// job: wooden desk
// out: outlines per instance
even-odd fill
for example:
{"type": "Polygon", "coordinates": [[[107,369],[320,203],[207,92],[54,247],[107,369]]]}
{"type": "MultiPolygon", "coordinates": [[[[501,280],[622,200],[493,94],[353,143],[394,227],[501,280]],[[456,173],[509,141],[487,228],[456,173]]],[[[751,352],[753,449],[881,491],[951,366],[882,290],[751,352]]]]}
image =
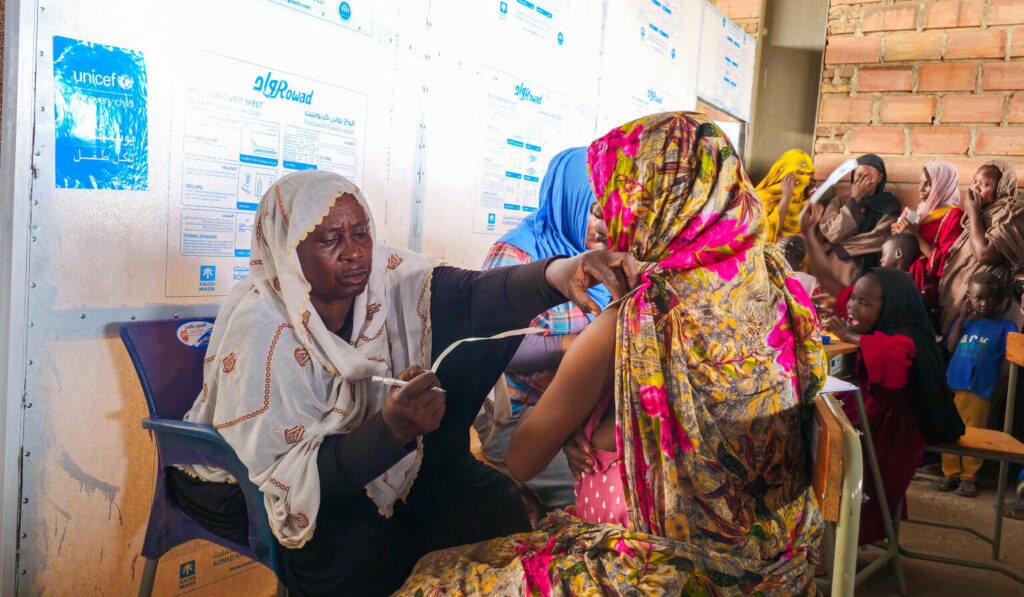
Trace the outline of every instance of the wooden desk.
{"type": "Polygon", "coordinates": [[[857,345],[841,341],[833,341],[829,344],[824,345],[824,350],[828,358],[831,358],[840,355],[855,353],[859,349],[857,345]]]}

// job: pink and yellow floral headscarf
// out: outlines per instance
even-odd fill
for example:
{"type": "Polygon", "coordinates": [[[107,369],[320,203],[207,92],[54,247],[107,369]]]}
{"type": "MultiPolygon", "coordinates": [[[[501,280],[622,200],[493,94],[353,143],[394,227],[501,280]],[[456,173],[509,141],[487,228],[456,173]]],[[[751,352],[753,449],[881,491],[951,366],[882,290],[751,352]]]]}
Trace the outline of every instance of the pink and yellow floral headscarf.
{"type": "Polygon", "coordinates": [[[610,249],[629,252],[646,266],[641,287],[624,301],[619,310],[615,391],[619,448],[623,458],[622,473],[632,529],[683,541],[703,542],[711,549],[771,560],[794,548],[794,536],[813,536],[812,508],[798,405],[813,400],[827,372],[817,320],[807,295],[775,248],[765,244],[763,206],[751,185],[729,140],[706,115],[682,112],[648,116],[619,127],[591,144],[588,156],[592,183],[608,224],[610,249]]]}

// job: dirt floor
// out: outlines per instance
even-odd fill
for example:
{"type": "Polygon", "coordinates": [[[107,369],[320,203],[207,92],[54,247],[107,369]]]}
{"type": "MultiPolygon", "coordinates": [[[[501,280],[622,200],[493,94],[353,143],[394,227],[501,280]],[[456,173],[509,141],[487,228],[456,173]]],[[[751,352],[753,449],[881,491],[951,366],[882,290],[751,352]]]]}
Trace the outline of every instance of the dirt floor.
{"type": "MultiPolygon", "coordinates": [[[[963,498],[952,493],[939,493],[931,487],[939,475],[935,466],[918,472],[908,491],[909,516],[971,526],[991,535],[996,499],[994,467],[983,469],[977,497],[963,498]]],[[[1024,585],[998,573],[901,557],[909,595],[942,597],[949,596],[988,597],[1024,596],[1024,585]]],[[[902,523],[900,529],[901,544],[905,549],[989,563],[993,563],[991,546],[968,533],[908,523],[902,523]]],[[[1024,521],[1006,519],[1004,523],[1000,564],[1024,576],[1024,521]]],[[[900,595],[895,576],[890,565],[878,572],[857,588],[856,594],[883,597],[900,595]]],[[[859,553],[860,566],[868,563],[879,551],[871,547],[863,547],[859,553]]],[[[1008,493],[1007,502],[1014,498],[1008,493]]]]}

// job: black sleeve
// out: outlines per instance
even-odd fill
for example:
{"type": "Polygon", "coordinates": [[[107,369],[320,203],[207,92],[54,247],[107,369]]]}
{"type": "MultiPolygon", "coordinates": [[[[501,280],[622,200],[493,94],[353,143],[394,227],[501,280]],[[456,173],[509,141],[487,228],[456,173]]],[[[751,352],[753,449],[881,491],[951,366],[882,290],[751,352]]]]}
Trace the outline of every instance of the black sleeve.
{"type": "Polygon", "coordinates": [[[322,501],[361,495],[365,485],[383,473],[409,453],[416,445],[416,441],[400,446],[383,419],[382,413],[378,412],[364,421],[354,430],[346,434],[326,435],[319,449],[317,461],[322,501]]]}
{"type": "Polygon", "coordinates": [[[505,371],[509,373],[529,373],[537,371],[557,369],[563,356],[562,347],[562,336],[527,335],[523,337],[522,341],[505,371]]]}
{"type": "Polygon", "coordinates": [[[558,256],[519,266],[512,266],[481,271],[474,271],[445,266],[435,268],[431,285],[431,322],[433,329],[432,354],[437,355],[453,342],[462,338],[488,336],[504,331],[525,327],[541,313],[568,300],[546,282],[545,273],[548,264],[558,256]]]}

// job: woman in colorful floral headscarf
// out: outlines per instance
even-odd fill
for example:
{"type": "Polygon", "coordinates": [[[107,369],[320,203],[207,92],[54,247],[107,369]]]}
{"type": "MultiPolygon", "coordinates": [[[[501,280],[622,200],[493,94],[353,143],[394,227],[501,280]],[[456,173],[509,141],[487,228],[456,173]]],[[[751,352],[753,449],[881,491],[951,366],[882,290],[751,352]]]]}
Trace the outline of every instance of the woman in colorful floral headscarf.
{"type": "Polygon", "coordinates": [[[607,523],[587,506],[604,496],[604,488],[589,502],[578,498],[577,509],[552,513],[534,532],[429,554],[422,559],[398,595],[553,595],[613,594],[698,595],[815,593],[812,579],[821,521],[810,491],[800,405],[811,402],[824,378],[824,360],[817,321],[807,296],[779,254],[764,241],[764,210],[729,141],[709,118],[692,112],[651,115],[617,128],[589,146],[588,161],[591,180],[609,228],[609,247],[630,252],[647,267],[639,289],[604,312],[570,348],[552,384],[514,436],[507,464],[515,475],[530,475],[597,407],[596,417],[604,419],[591,437],[595,448],[614,450],[616,461],[596,483],[620,484],[625,508],[624,526],[607,523]],[[600,410],[606,387],[614,399],[605,418],[600,410]],[[601,445],[602,427],[613,427],[614,440],[601,445]]]}

